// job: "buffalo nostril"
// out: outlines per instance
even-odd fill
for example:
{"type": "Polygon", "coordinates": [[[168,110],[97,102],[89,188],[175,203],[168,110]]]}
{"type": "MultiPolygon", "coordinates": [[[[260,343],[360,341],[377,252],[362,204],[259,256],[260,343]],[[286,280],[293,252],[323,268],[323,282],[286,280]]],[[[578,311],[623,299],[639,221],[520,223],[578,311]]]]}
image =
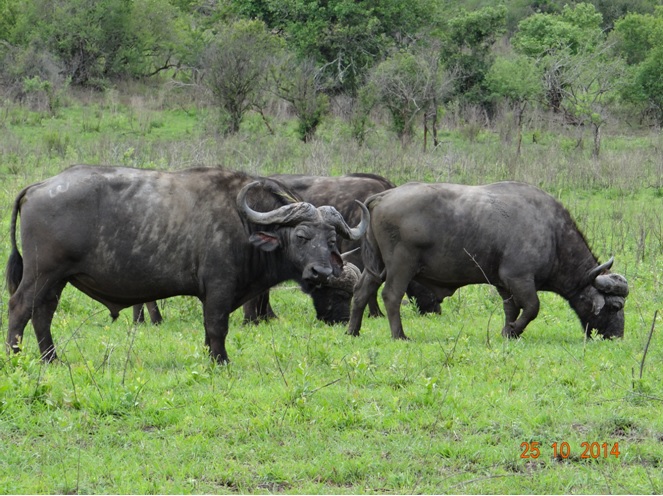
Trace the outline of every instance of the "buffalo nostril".
{"type": "Polygon", "coordinates": [[[327,267],[316,265],[311,264],[305,268],[303,276],[305,280],[316,281],[324,281],[330,277],[333,272],[331,267],[327,267]]]}

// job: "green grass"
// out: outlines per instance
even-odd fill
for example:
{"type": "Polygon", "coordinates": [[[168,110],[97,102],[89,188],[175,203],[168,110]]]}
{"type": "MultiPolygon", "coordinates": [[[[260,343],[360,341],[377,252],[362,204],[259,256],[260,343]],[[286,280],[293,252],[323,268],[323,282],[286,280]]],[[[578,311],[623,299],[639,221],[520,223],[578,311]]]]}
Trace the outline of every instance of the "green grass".
{"type": "MultiPolygon", "coordinates": [[[[615,271],[627,276],[631,292],[626,303],[626,329],[623,341],[586,340],[576,317],[563,299],[543,292],[540,314],[518,341],[502,339],[502,304],[496,292],[485,286],[465,287],[443,303],[442,316],[418,316],[410,304],[402,307],[404,326],[411,342],[392,342],[386,319],[365,319],[360,338],[347,337],[344,327],[317,323],[310,300],[289,283],[274,290],[272,301],[279,320],[255,326],[242,326],[239,312],[233,313],[227,343],[230,365],[212,364],[203,345],[202,315],[198,300],[181,296],[163,302],[164,325],[132,325],[129,309],[112,324],[107,309],[70,287],[65,290],[52,327],[60,362],[41,365],[33,331],[26,327],[24,353],[0,358],[0,493],[356,493],[663,493],[663,347],[661,343],[663,287],[663,200],[659,158],[645,139],[640,147],[620,135],[601,163],[590,162],[583,151],[564,151],[551,136],[548,145],[528,144],[520,161],[494,136],[466,142],[459,131],[448,130],[448,144],[425,155],[414,145],[404,151],[379,127],[363,149],[349,141],[343,121],[326,122],[318,141],[305,146],[289,134],[289,121],[274,120],[275,136],[253,115],[239,136],[224,139],[211,133],[206,110],[124,103],[123,95],[112,94],[100,102],[64,108],[55,121],[28,114],[22,119],[4,117],[0,164],[0,261],[8,258],[10,209],[15,195],[24,186],[76,162],[113,163],[164,168],[218,164],[260,173],[285,172],[341,173],[358,170],[380,172],[400,183],[409,179],[478,182],[515,177],[542,185],[567,205],[601,261],[615,255],[615,271]],[[619,446],[619,454],[582,459],[582,442],[619,446]],[[523,443],[540,442],[538,458],[523,458],[523,443]],[[569,443],[569,458],[554,458],[552,444],[569,443]],[[659,313],[647,355],[643,356],[656,309],[659,313]],[[624,153],[630,154],[630,167],[624,166],[624,153]]],[[[1,289],[2,332],[6,332],[7,290],[1,289]]],[[[1,115],[27,111],[16,106],[1,115]]]]}
{"type": "Polygon", "coordinates": [[[663,421],[659,413],[663,401],[660,340],[654,339],[640,380],[639,369],[650,324],[642,325],[634,305],[628,306],[627,337],[621,341],[585,340],[575,317],[562,299],[544,294],[542,313],[518,342],[500,338],[499,301],[487,287],[466,288],[445,304],[443,316],[418,317],[409,305],[402,310],[411,342],[392,342],[385,319],[367,319],[360,338],[348,337],[341,326],[327,327],[314,321],[311,307],[305,296],[286,285],[272,297],[280,320],[255,327],[241,327],[240,316],[234,313],[228,343],[232,362],[226,366],[211,364],[202,345],[201,315],[193,299],[175,298],[165,303],[165,326],[131,325],[128,312],[111,325],[105,311],[72,289],[66,292],[67,307],[59,312],[53,329],[62,363],[46,366],[38,363],[34,337],[26,332],[25,353],[1,363],[0,413],[4,449],[0,455],[0,489],[3,493],[82,492],[144,493],[239,492],[341,493],[385,492],[404,493],[514,493],[661,492],[663,421]],[[582,442],[619,444],[619,457],[582,460],[582,442]],[[537,459],[522,459],[522,442],[539,441],[541,454],[537,459]],[[552,443],[569,442],[572,456],[562,461],[553,459],[552,443]]]}

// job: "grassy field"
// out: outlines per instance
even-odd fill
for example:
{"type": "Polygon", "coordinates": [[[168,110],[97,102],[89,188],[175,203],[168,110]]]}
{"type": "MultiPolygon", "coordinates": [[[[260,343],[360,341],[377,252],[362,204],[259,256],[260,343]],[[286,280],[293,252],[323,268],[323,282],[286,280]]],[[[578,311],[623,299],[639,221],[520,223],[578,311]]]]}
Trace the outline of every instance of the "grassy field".
{"type": "MultiPolygon", "coordinates": [[[[347,125],[340,117],[324,125],[316,142],[305,145],[297,140],[292,121],[276,114],[271,135],[258,117],[251,116],[239,135],[227,139],[213,132],[214,113],[158,91],[131,95],[110,92],[103,96],[79,96],[55,116],[11,104],[0,109],[0,261],[8,259],[10,206],[20,188],[75,163],[106,163],[158,168],[217,165],[259,173],[298,172],[329,174],[359,171],[380,172],[398,183],[411,179],[476,183],[513,178],[535,183],[562,200],[572,213],[600,261],[615,255],[614,270],[627,277],[631,291],[626,304],[626,329],[623,341],[586,340],[576,317],[564,299],[543,293],[540,313],[519,341],[506,341],[499,335],[504,320],[497,292],[486,286],[465,287],[443,303],[443,315],[420,317],[409,304],[401,310],[409,342],[392,342],[386,319],[365,319],[360,338],[346,336],[344,327],[319,324],[309,299],[290,283],[275,289],[271,300],[280,319],[257,326],[242,326],[239,312],[232,314],[228,346],[230,365],[211,364],[204,348],[201,310],[197,299],[179,297],[163,302],[164,325],[132,325],[130,310],[112,324],[107,309],[72,288],[66,288],[52,328],[61,361],[41,365],[32,328],[26,328],[24,354],[0,358],[0,493],[635,493],[663,493],[663,346],[661,341],[663,288],[663,141],[657,133],[607,134],[601,161],[591,161],[588,150],[576,148],[577,138],[535,119],[519,160],[504,128],[476,131],[449,121],[438,149],[423,154],[418,143],[405,150],[378,125],[363,148],[351,142],[347,125]]],[[[2,333],[6,333],[7,290],[0,290],[2,333]]]]}

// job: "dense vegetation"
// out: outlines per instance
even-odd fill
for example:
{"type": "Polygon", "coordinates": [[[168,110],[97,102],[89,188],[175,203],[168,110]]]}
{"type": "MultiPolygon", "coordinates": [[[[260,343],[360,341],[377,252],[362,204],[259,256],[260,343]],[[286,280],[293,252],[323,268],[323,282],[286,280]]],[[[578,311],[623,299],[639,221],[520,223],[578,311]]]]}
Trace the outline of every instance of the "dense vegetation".
{"type": "Polygon", "coordinates": [[[510,1],[496,5],[491,2],[436,2],[429,0],[349,1],[316,2],[256,0],[99,0],[0,0],[0,82],[7,98],[36,101],[57,113],[63,89],[69,86],[105,89],[124,79],[151,79],[196,87],[209,93],[208,101],[220,111],[220,127],[227,133],[236,133],[247,111],[254,110],[266,115],[268,100],[278,98],[287,101],[297,118],[300,138],[309,140],[330,110],[329,99],[342,94],[349,98],[356,140],[363,141],[372,111],[378,106],[390,112],[392,128],[404,143],[411,141],[415,120],[422,115],[435,144],[439,113],[458,105],[463,113],[478,112],[490,121],[503,101],[511,107],[520,128],[527,107],[541,106],[569,125],[592,128],[594,156],[600,153],[602,127],[615,114],[639,125],[663,124],[663,87],[659,75],[663,69],[663,8],[654,0],[599,0],[583,3],[510,1]]]}
{"type": "MultiPolygon", "coordinates": [[[[197,165],[222,166],[262,174],[282,172],[332,174],[360,171],[381,173],[397,183],[413,180],[483,183],[503,179],[520,179],[544,188],[566,204],[601,261],[615,255],[615,269],[629,280],[624,340],[585,339],[575,316],[562,298],[543,293],[540,314],[519,341],[502,340],[502,302],[490,287],[465,287],[443,303],[441,316],[422,317],[405,304],[402,317],[411,342],[392,342],[386,319],[366,319],[359,339],[344,335],[345,328],[317,323],[310,300],[289,283],[276,289],[273,302],[280,319],[257,326],[242,326],[239,313],[232,314],[228,345],[230,365],[211,364],[203,344],[200,303],[185,296],[162,302],[165,324],[134,326],[127,310],[112,324],[104,307],[67,287],[52,325],[60,362],[41,365],[32,329],[26,329],[23,355],[0,356],[0,493],[663,493],[663,458],[661,306],[663,299],[663,141],[661,134],[663,11],[650,0],[600,0],[584,3],[514,0],[509,2],[359,1],[304,2],[299,0],[230,2],[173,0],[0,0],[0,263],[8,258],[10,208],[19,189],[78,162],[169,169],[197,165]]],[[[0,289],[0,331],[6,332],[7,289],[0,289]]]]}

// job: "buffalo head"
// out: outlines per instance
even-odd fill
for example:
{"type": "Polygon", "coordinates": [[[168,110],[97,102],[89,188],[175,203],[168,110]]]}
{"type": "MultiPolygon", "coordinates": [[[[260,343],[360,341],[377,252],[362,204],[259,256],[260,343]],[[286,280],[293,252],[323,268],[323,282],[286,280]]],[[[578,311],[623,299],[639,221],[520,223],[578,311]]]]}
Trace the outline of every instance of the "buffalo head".
{"type": "Polygon", "coordinates": [[[312,288],[308,285],[303,286],[304,291],[310,294],[313,298],[317,319],[329,324],[335,324],[349,321],[350,311],[350,305],[353,295],[355,286],[359,279],[361,273],[355,264],[345,261],[342,274],[338,277],[331,277],[325,285],[319,285],[312,288]]]}
{"type": "Polygon", "coordinates": [[[588,273],[588,283],[570,302],[575,309],[588,335],[595,329],[603,338],[614,338],[623,337],[624,331],[624,310],[625,299],[629,292],[626,279],[622,275],[611,273],[603,274],[613,265],[614,257],[607,262],[598,266],[588,273]]]}
{"type": "MultiPolygon", "coordinates": [[[[283,250],[288,261],[302,272],[302,279],[306,284],[316,285],[323,284],[331,277],[337,278],[342,275],[343,261],[336,242],[336,235],[353,240],[359,239],[366,231],[369,221],[369,212],[361,202],[357,202],[362,210],[362,216],[358,226],[354,228],[349,227],[341,215],[335,208],[328,206],[317,207],[305,202],[290,203],[268,212],[259,212],[252,209],[247,202],[247,193],[260,183],[256,181],[244,186],[238,195],[237,202],[240,212],[253,224],[271,226],[271,230],[255,231],[250,234],[249,241],[256,247],[268,253],[279,248],[283,250]]],[[[271,183],[263,183],[263,186],[275,193],[279,194],[271,183]]]]}

